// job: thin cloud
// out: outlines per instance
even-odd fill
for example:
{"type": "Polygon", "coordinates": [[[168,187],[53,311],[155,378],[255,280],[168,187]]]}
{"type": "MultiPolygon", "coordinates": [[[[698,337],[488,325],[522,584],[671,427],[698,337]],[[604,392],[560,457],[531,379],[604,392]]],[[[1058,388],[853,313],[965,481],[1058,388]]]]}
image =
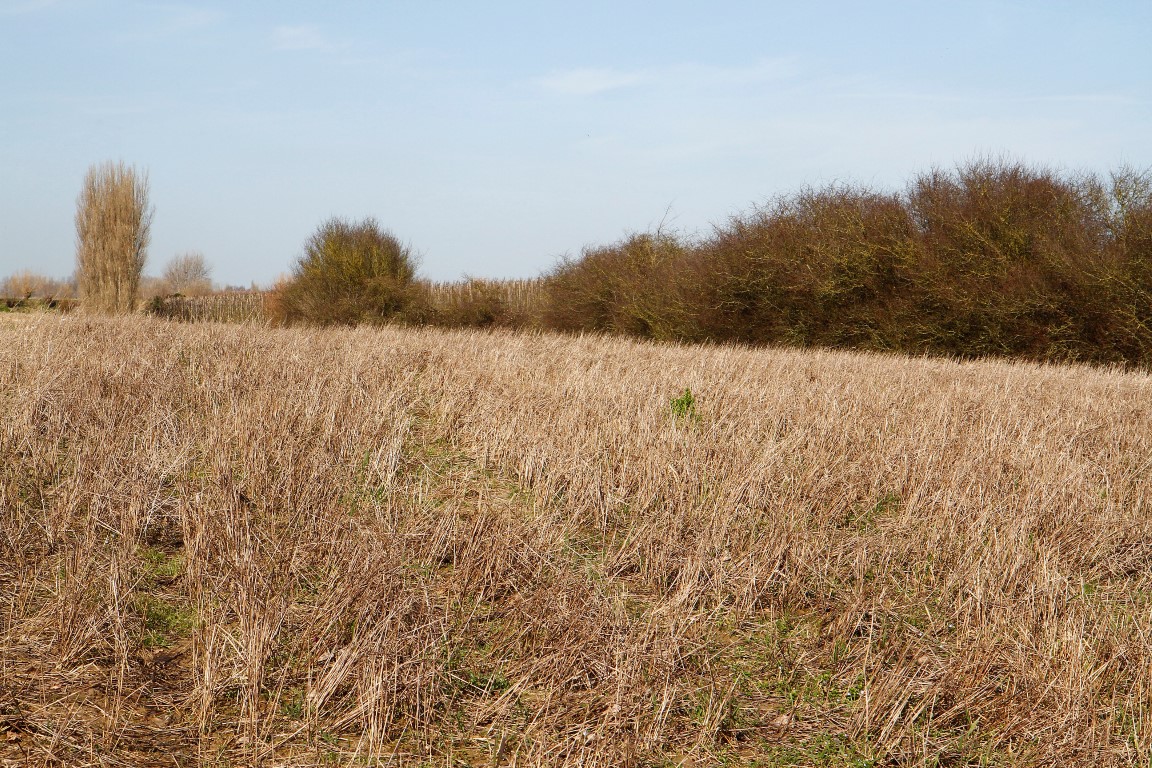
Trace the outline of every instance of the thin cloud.
{"type": "Polygon", "coordinates": [[[278,26],[273,31],[274,46],[279,50],[293,51],[318,50],[330,48],[331,44],[325,35],[315,25],[297,25],[293,26],[278,26]]]}
{"type": "Polygon", "coordinates": [[[218,25],[226,18],[226,14],[220,11],[211,9],[203,9],[185,6],[172,6],[173,16],[169,24],[169,28],[178,31],[206,28],[218,25]]]}
{"type": "Polygon", "coordinates": [[[157,38],[174,36],[194,31],[207,29],[217,26],[227,18],[226,14],[220,10],[200,8],[186,4],[158,4],[153,7],[156,12],[155,21],[142,33],[143,37],[157,38]]]}
{"type": "Polygon", "coordinates": [[[210,29],[219,25],[227,18],[227,14],[219,10],[199,8],[185,3],[158,3],[149,6],[147,14],[142,14],[135,22],[115,34],[114,39],[120,43],[153,43],[210,29]]]}
{"type": "Polygon", "coordinates": [[[1138,106],[1150,103],[1149,99],[1130,93],[1120,91],[1028,93],[1019,89],[1004,89],[976,91],[972,89],[926,90],[895,87],[871,79],[856,77],[825,82],[824,90],[839,99],[848,99],[871,102],[880,101],[955,105],[1018,106],[1025,103],[1038,104],[1098,106],[1138,106]]]}
{"type": "Polygon", "coordinates": [[[61,4],[62,0],[0,0],[0,15],[7,16],[13,16],[33,13],[51,8],[61,4]]]}
{"type": "Polygon", "coordinates": [[[585,68],[559,72],[540,78],[535,82],[545,89],[563,94],[587,96],[644,84],[650,79],[645,72],[623,72],[618,70],[585,68]]]}
{"type": "Polygon", "coordinates": [[[621,89],[642,87],[709,88],[736,87],[786,79],[794,76],[798,69],[792,59],[768,59],[743,67],[724,67],[691,63],[659,68],[624,70],[608,68],[581,68],[554,72],[534,80],[535,84],[545,90],[565,95],[592,96],[621,89]]]}

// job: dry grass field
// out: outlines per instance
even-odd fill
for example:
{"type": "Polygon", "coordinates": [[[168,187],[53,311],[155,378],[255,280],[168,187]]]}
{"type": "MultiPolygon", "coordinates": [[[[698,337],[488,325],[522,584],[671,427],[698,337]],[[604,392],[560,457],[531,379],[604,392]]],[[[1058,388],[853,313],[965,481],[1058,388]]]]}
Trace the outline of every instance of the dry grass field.
{"type": "Polygon", "coordinates": [[[121,766],[361,765],[1148,766],[1152,744],[1152,383],[1145,373],[996,362],[966,363],[842,353],[658,345],[618,339],[396,329],[315,331],[36,315],[0,325],[0,765],[121,766]]]}

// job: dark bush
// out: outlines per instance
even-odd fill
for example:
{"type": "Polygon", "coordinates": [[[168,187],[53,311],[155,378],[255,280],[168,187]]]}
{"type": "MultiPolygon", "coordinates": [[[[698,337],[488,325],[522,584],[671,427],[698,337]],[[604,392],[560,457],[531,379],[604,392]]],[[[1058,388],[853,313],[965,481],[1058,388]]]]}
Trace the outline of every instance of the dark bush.
{"type": "Polygon", "coordinates": [[[653,338],[846,347],[972,357],[991,355],[1152,365],[1152,175],[1123,169],[1106,180],[1092,175],[1062,173],[999,159],[984,159],[916,176],[902,194],[836,185],[783,197],[719,225],[709,237],[691,243],[662,233],[634,235],[614,245],[585,249],[579,258],[562,260],[546,278],[543,325],[557,330],[618,332],[653,338]]]}
{"type": "Polygon", "coordinates": [[[1050,171],[997,161],[977,161],[951,172],[933,171],[915,178],[908,191],[908,206],[919,227],[923,244],[916,279],[917,326],[912,328],[912,346],[963,355],[991,354],[1057,358],[1094,357],[1107,321],[1105,310],[1111,285],[1106,226],[1084,180],[1064,178],[1050,171]]]}
{"type": "Polygon", "coordinates": [[[822,190],[808,190],[732,219],[698,248],[695,255],[701,330],[709,338],[756,343],[811,344],[889,348],[899,345],[892,316],[910,279],[909,270],[915,259],[914,225],[897,196],[836,185],[822,190]]]}
{"type": "Polygon", "coordinates": [[[1107,348],[1116,350],[1118,358],[1152,367],[1152,173],[1123,169],[1111,175],[1108,183],[1098,183],[1101,206],[1108,230],[1108,249],[1114,273],[1114,288],[1110,295],[1111,333],[1104,343],[1107,348]]]}
{"type": "Polygon", "coordinates": [[[310,238],[290,280],[270,292],[262,306],[273,322],[370,323],[392,320],[455,327],[544,327],[563,331],[619,333],[654,339],[838,347],[969,357],[993,355],[1042,360],[1109,362],[1152,366],[1152,174],[1123,170],[1106,177],[1058,172],[1000,159],[980,159],[949,170],[935,169],[916,176],[901,193],[856,186],[834,185],[784,196],[728,220],[704,238],[687,238],[658,228],[563,259],[541,280],[518,281],[471,280],[443,285],[414,280],[414,260],[409,249],[370,219],[361,223],[330,219],[310,238]]]}
{"type": "Polygon", "coordinates": [[[692,316],[686,291],[689,248],[673,234],[657,230],[653,233],[634,234],[613,245],[585,249],[579,259],[564,258],[545,278],[546,297],[542,323],[547,327],[559,330],[621,333],[660,339],[684,338],[692,335],[692,316]]]}
{"type": "Polygon", "coordinates": [[[295,265],[291,281],[279,288],[278,311],[287,323],[308,322],[322,325],[376,323],[402,318],[417,307],[417,298],[412,287],[417,262],[410,248],[399,241],[391,232],[382,229],[373,218],[357,223],[334,217],[321,225],[305,244],[304,252],[295,265]]]}

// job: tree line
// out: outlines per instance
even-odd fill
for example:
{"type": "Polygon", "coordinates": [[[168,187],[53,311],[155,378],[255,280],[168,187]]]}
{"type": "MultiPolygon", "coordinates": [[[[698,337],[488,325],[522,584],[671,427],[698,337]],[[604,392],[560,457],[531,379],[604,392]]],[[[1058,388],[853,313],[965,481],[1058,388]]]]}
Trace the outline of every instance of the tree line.
{"type": "MultiPolygon", "coordinates": [[[[374,220],[329,219],[316,230],[267,304],[274,323],[323,325],[397,322],[466,326],[502,325],[574,332],[622,333],[651,339],[851,348],[968,357],[993,355],[1052,360],[1152,365],[1152,174],[1125,168],[1108,174],[1062,172],[1004,159],[977,159],[950,169],[933,169],[913,177],[901,191],[838,183],[782,195],[715,225],[707,234],[690,236],[660,228],[561,258],[532,288],[540,295],[513,308],[497,284],[475,281],[466,291],[434,292],[418,276],[414,250],[374,220]]],[[[78,275],[84,303],[102,312],[123,309],[138,277],[151,215],[138,179],[119,165],[105,165],[91,171],[78,205],[78,275]]]]}

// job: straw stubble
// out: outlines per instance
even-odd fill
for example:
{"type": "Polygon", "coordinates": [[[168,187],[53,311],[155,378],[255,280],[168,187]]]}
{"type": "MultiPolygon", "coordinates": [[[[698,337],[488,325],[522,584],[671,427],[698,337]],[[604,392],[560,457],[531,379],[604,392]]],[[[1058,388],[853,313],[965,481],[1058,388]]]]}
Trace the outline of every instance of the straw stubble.
{"type": "Polygon", "coordinates": [[[1147,374],[990,361],[967,364],[879,355],[658,345],[609,338],[397,329],[301,330],[40,316],[0,328],[0,758],[36,764],[237,764],[350,764],[363,759],[459,764],[602,765],[678,763],[843,764],[1140,764],[1150,749],[1152,527],[1148,499],[1152,431],[1147,374]],[[695,418],[675,417],[669,403],[687,388],[695,395],[695,418]]]}

